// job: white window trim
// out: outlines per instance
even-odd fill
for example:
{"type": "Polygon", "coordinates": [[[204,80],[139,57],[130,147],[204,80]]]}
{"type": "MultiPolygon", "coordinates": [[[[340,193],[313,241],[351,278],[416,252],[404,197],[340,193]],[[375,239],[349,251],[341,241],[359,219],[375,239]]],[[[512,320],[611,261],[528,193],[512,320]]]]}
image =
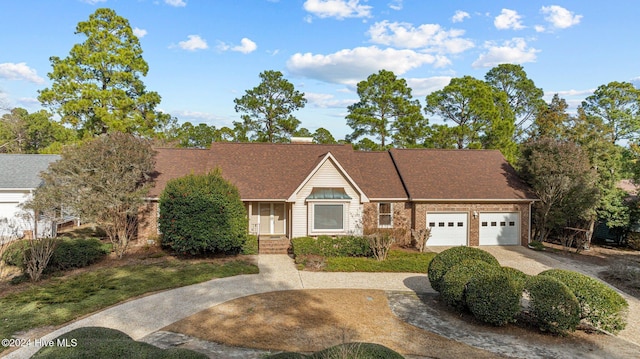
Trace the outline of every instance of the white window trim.
{"type": "Polygon", "coordinates": [[[320,235],[327,234],[329,235],[344,234],[348,233],[349,227],[348,229],[349,224],[348,220],[349,210],[349,202],[341,200],[308,200],[308,204],[309,212],[308,210],[309,234],[312,235],[320,235]],[[340,204],[343,206],[343,229],[315,229],[315,205],[337,205],[340,204]]]}
{"type": "Polygon", "coordinates": [[[378,228],[393,228],[394,220],[394,203],[392,202],[379,202],[378,205],[377,219],[378,221],[378,228]],[[380,205],[383,203],[389,203],[390,207],[390,213],[388,214],[383,214],[386,215],[390,215],[391,219],[390,221],[391,225],[381,225],[380,222],[380,217],[383,213],[380,213],[380,205]]]}

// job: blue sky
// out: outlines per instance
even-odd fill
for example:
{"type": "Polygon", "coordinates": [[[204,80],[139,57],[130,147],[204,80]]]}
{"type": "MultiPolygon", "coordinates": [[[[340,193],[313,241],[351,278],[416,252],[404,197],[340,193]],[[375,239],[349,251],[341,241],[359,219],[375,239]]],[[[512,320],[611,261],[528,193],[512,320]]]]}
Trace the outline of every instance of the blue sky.
{"type": "Polygon", "coordinates": [[[427,94],[445,86],[451,78],[469,75],[482,79],[490,68],[500,63],[520,63],[531,79],[545,91],[547,100],[557,92],[574,108],[598,86],[614,81],[640,82],[640,47],[637,42],[640,26],[637,20],[640,4],[634,0],[586,1],[516,1],[332,0],[4,0],[0,4],[0,100],[6,107],[23,107],[31,111],[39,110],[38,91],[49,86],[50,56],[66,57],[74,44],[84,41],[83,35],[74,35],[75,26],[100,7],[109,7],[128,20],[139,38],[150,69],[144,81],[149,90],[156,91],[163,97],[160,109],[178,118],[180,122],[204,123],[218,127],[229,126],[241,116],[234,111],[233,100],[259,84],[259,73],[266,70],[280,70],[308,99],[307,107],[295,113],[307,129],[327,128],[339,139],[351,132],[344,120],[347,106],[358,101],[355,84],[381,69],[386,69],[407,80],[414,96],[422,101],[427,94]]]}

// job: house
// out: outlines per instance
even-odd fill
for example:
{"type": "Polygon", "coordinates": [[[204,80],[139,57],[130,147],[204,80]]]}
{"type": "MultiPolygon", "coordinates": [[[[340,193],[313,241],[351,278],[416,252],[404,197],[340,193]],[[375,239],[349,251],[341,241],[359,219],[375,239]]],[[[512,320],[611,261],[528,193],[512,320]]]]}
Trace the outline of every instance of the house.
{"type": "Polygon", "coordinates": [[[269,239],[286,239],[307,236],[357,234],[377,229],[398,230],[408,236],[411,229],[430,227],[432,231],[427,245],[526,245],[530,240],[531,205],[536,198],[498,150],[395,149],[377,152],[356,151],[349,145],[242,143],[213,143],[210,149],[157,149],[155,183],[149,192],[148,201],[140,216],[139,236],[143,238],[158,234],[158,199],[168,181],[191,173],[203,174],[219,166],[224,177],[237,186],[249,216],[249,231],[260,236],[261,241],[269,239]]]}
{"type": "MultiPolygon", "coordinates": [[[[25,213],[20,207],[21,204],[29,200],[36,188],[42,185],[42,180],[40,177],[40,172],[45,171],[51,163],[56,161],[61,157],[57,155],[20,154],[0,154],[0,237],[23,237],[26,231],[33,231],[34,224],[23,217],[25,213]]],[[[51,226],[43,223],[39,223],[39,232],[41,235],[52,230],[51,226]]]]}

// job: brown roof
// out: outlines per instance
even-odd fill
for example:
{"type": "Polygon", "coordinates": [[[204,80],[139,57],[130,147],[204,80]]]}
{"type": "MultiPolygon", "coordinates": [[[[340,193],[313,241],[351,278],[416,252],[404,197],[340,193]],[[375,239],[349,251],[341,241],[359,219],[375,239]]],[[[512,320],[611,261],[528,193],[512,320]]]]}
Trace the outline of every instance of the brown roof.
{"type": "Polygon", "coordinates": [[[191,173],[200,174],[205,173],[217,167],[221,168],[223,176],[237,186],[243,199],[266,200],[287,200],[326,155],[330,153],[365,195],[371,199],[458,200],[534,199],[527,186],[520,179],[498,150],[468,150],[394,149],[382,152],[368,152],[354,151],[350,145],[279,144],[261,143],[213,143],[210,149],[157,149],[155,185],[149,192],[149,197],[158,197],[168,181],[191,173]]]}
{"type": "Polygon", "coordinates": [[[329,152],[334,157],[346,172],[367,196],[383,196],[385,191],[399,198],[407,198],[402,185],[394,169],[393,164],[387,152],[379,152],[364,156],[353,150],[351,145],[272,144],[268,143],[213,143],[210,150],[182,149],[157,149],[155,186],[150,190],[150,197],[158,197],[169,180],[192,173],[201,174],[217,167],[221,168],[223,176],[237,186],[243,199],[261,199],[286,200],[329,152]],[[378,169],[373,171],[383,174],[382,178],[387,184],[368,177],[375,175],[369,165],[378,169]],[[361,166],[365,156],[368,166],[361,166]],[[374,158],[381,158],[379,162],[374,158]],[[363,176],[362,171],[368,176],[363,176]]]}
{"type": "Polygon", "coordinates": [[[529,188],[520,178],[498,150],[451,150],[429,149],[391,149],[390,152],[397,166],[406,187],[410,200],[532,200],[536,198],[529,188]]]}

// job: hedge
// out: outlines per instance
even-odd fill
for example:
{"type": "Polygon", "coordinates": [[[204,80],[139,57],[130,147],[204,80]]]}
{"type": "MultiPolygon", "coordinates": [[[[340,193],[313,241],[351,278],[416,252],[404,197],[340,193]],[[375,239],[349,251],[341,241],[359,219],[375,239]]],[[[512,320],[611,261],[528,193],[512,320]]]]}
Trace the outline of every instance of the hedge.
{"type": "Polygon", "coordinates": [[[340,359],[346,358],[353,359],[403,359],[404,357],[395,351],[382,345],[373,343],[346,343],[334,346],[309,355],[305,355],[300,353],[290,352],[284,352],[270,355],[265,357],[268,359],[340,359]]]}
{"type": "MultiPolygon", "coordinates": [[[[105,257],[110,252],[111,244],[104,244],[99,240],[95,238],[79,238],[75,239],[71,238],[63,238],[58,240],[51,258],[45,271],[49,273],[56,271],[61,271],[89,266],[105,257]]],[[[25,252],[29,246],[29,241],[25,240],[20,240],[11,244],[3,254],[2,258],[6,264],[19,267],[24,270],[26,266],[24,260],[25,252]]]]}
{"type": "Polygon", "coordinates": [[[223,178],[220,170],[218,169],[203,175],[189,175],[169,181],[160,197],[160,210],[159,227],[162,234],[162,244],[171,248],[179,253],[192,255],[218,252],[231,253],[240,253],[247,238],[248,222],[245,208],[240,198],[238,190],[233,184],[223,178]]]}
{"type": "Polygon", "coordinates": [[[483,261],[495,266],[499,266],[499,262],[489,253],[480,249],[472,247],[461,246],[450,248],[438,254],[430,263],[428,269],[428,278],[433,289],[439,292],[441,291],[441,283],[443,277],[449,269],[467,259],[475,259],[483,261]]]}
{"type": "Polygon", "coordinates": [[[557,269],[550,269],[539,274],[558,279],[570,289],[576,297],[580,305],[581,312],[580,316],[595,327],[609,332],[616,333],[624,329],[626,325],[626,316],[628,308],[628,303],[623,297],[611,288],[595,279],[583,274],[572,271],[557,269]]]}
{"type": "Polygon", "coordinates": [[[503,266],[503,270],[499,270],[493,269],[472,275],[467,285],[465,295],[465,303],[475,318],[484,322],[497,326],[501,326],[514,321],[521,309],[520,302],[524,285],[516,281],[509,270],[505,271],[503,266]]]}
{"type": "Polygon", "coordinates": [[[489,263],[475,259],[467,259],[452,267],[446,273],[442,278],[440,286],[440,293],[443,300],[449,305],[459,309],[463,309],[465,305],[465,289],[467,284],[473,276],[497,268],[489,263]]]}
{"type": "Polygon", "coordinates": [[[530,300],[529,306],[529,311],[533,318],[541,329],[557,334],[564,334],[569,331],[574,331],[580,321],[580,305],[577,298],[569,288],[559,280],[547,275],[537,275],[529,278],[525,285],[525,292],[529,294],[530,300]]]}
{"type": "Polygon", "coordinates": [[[519,287],[521,293],[524,289],[524,287],[527,280],[530,276],[519,270],[511,267],[505,266],[502,267],[502,272],[506,275],[507,275],[509,279],[513,280],[519,287]]]}

